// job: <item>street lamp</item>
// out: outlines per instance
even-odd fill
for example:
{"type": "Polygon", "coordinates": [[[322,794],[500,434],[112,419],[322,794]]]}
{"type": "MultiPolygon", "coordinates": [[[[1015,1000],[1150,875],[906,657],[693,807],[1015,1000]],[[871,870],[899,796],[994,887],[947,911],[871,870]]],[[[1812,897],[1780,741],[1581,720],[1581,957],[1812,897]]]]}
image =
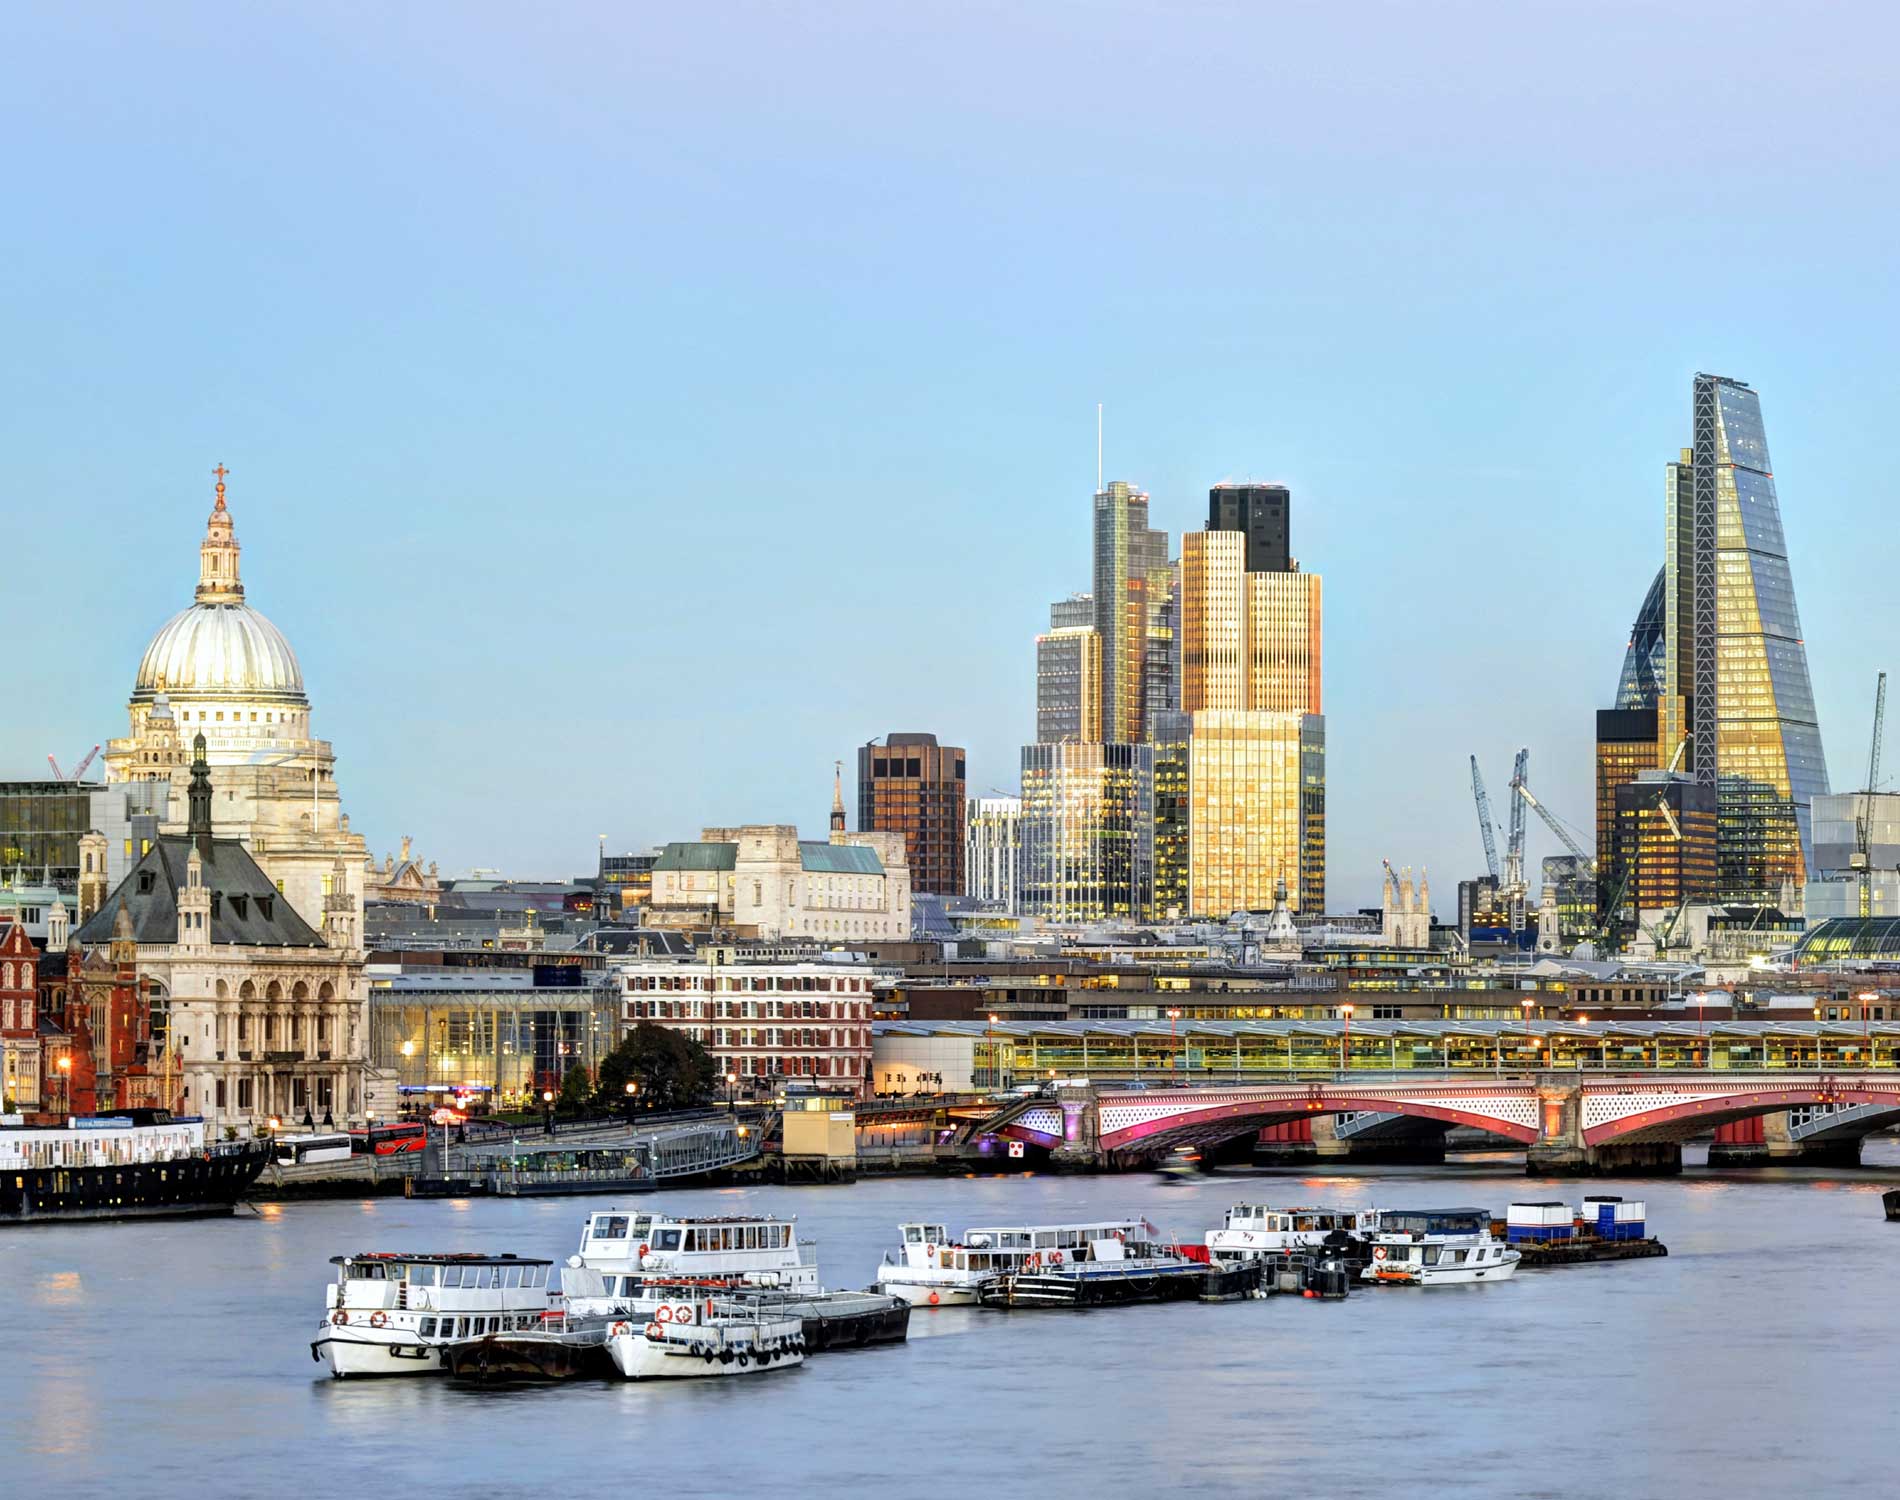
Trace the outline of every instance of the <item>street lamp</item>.
{"type": "Polygon", "coordinates": [[[544,1107],[544,1127],[546,1135],[553,1137],[553,1105],[556,1096],[552,1090],[544,1089],[541,1096],[544,1107]]]}
{"type": "Polygon", "coordinates": [[[736,1114],[736,1091],[737,1077],[736,1073],[730,1071],[724,1076],[728,1091],[728,1103],[729,1113],[736,1114]]]}
{"type": "Polygon", "coordinates": [[[70,1053],[59,1056],[56,1066],[61,1077],[61,1088],[60,1093],[61,1113],[71,1114],[70,1079],[72,1064],[70,1053]]]}
{"type": "Polygon", "coordinates": [[[1857,995],[1862,1014],[1864,1041],[1870,1041],[1870,1007],[1873,1002],[1880,998],[1878,992],[1864,991],[1857,995]]]}
{"type": "Polygon", "coordinates": [[[1351,1023],[1354,1012],[1354,1005],[1348,1001],[1339,1008],[1344,1022],[1341,1051],[1341,1071],[1348,1071],[1350,1067],[1350,1041],[1351,1023]]]}
{"type": "Polygon", "coordinates": [[[988,1014],[988,1025],[986,1029],[986,1037],[990,1063],[988,1088],[999,1089],[1001,1076],[994,1035],[994,1029],[1000,1017],[994,1012],[988,1014]]]}
{"type": "Polygon", "coordinates": [[[1177,1035],[1177,1024],[1182,1013],[1178,1007],[1172,1007],[1167,1011],[1170,1021],[1170,1033],[1171,1043],[1170,1054],[1176,1081],[1180,1079],[1180,1070],[1177,1035]]]}

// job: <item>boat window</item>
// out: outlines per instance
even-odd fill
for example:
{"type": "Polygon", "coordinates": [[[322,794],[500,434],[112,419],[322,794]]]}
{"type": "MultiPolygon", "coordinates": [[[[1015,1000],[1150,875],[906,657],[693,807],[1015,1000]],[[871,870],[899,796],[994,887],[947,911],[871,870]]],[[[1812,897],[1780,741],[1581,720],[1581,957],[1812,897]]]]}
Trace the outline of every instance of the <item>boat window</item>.
{"type": "Polygon", "coordinates": [[[1466,1252],[1461,1249],[1449,1249],[1443,1252],[1442,1260],[1448,1264],[1459,1264],[1465,1260],[1466,1252]]]}
{"type": "Polygon", "coordinates": [[[421,1320],[419,1331],[422,1337],[433,1337],[436,1329],[436,1319],[432,1317],[426,1317],[421,1320]]]}
{"type": "Polygon", "coordinates": [[[923,1239],[921,1228],[907,1226],[904,1237],[906,1243],[911,1244],[921,1243],[923,1239]]]}
{"type": "Polygon", "coordinates": [[[518,1289],[521,1285],[522,1268],[514,1266],[505,1268],[503,1285],[507,1288],[518,1289]]]}
{"type": "Polygon", "coordinates": [[[662,1251],[678,1251],[681,1247],[682,1232],[677,1229],[662,1229],[655,1234],[653,1241],[655,1248],[662,1251]]]}
{"type": "Polygon", "coordinates": [[[445,1288],[459,1288],[462,1284],[462,1268],[458,1266],[445,1266],[441,1268],[439,1284],[445,1288]]]}
{"type": "Polygon", "coordinates": [[[408,1278],[412,1285],[421,1286],[434,1286],[436,1282],[436,1267],[432,1265],[411,1265],[408,1269],[408,1278]]]}
{"type": "Polygon", "coordinates": [[[542,1288],[545,1284],[546,1268],[541,1266],[526,1267],[523,1286],[531,1288],[542,1288]]]}
{"type": "Polygon", "coordinates": [[[594,1237],[602,1239],[623,1239],[627,1237],[629,1222],[626,1216],[617,1216],[601,1215],[594,1219],[594,1237]]]}

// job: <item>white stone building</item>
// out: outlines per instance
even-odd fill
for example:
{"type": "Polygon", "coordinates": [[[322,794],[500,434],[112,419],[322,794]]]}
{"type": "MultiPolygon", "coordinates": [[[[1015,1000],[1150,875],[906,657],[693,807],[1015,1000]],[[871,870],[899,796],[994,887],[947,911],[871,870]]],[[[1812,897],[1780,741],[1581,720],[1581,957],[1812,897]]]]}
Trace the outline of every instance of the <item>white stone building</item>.
{"type": "Polygon", "coordinates": [[[972,799],[966,822],[965,878],[967,895],[1013,914],[1017,909],[1022,856],[1023,803],[1021,797],[1001,795],[972,799]]]}
{"type": "Polygon", "coordinates": [[[734,935],[769,940],[800,938],[845,944],[862,940],[906,940],[912,931],[910,878],[902,833],[834,831],[829,842],[801,840],[792,824],[705,828],[699,841],[668,843],[653,867],[648,919],[657,925],[729,929],[734,935]]]}
{"type": "Polygon", "coordinates": [[[182,832],[192,739],[204,735],[214,794],[212,814],[214,836],[239,840],[309,925],[320,928],[338,857],[344,860],[345,891],[362,910],[367,854],[364,838],[350,831],[334,778],[335,755],[330,743],[313,737],[310,705],[297,657],[279,629],[246,601],[235,534],[221,469],[200,555],[200,577],[192,604],[161,626],[142,655],[129,704],[129,734],[108,742],[105,760],[110,781],[170,781],[170,811],[160,824],[165,833],[182,832]]]}

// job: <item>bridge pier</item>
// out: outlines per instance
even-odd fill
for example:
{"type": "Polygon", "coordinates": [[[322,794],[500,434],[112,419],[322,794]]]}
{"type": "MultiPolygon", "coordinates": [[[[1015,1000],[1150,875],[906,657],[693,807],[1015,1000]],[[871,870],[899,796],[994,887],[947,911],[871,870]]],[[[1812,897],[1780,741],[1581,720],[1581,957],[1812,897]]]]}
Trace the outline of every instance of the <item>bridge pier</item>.
{"type": "Polygon", "coordinates": [[[1804,1140],[1794,1138],[1789,1112],[1777,1111],[1717,1127],[1707,1160],[1712,1167],[1741,1167],[1803,1165],[1852,1168],[1860,1166],[1863,1136],[1838,1136],[1804,1140]]]}
{"type": "Polygon", "coordinates": [[[1580,1081],[1540,1084],[1537,1090],[1541,1134],[1527,1151],[1527,1174],[1534,1176],[1565,1176],[1674,1175],[1681,1171],[1681,1149],[1676,1141],[1619,1142],[1593,1146],[1584,1140],[1582,1116],[1582,1086],[1580,1081]]]}

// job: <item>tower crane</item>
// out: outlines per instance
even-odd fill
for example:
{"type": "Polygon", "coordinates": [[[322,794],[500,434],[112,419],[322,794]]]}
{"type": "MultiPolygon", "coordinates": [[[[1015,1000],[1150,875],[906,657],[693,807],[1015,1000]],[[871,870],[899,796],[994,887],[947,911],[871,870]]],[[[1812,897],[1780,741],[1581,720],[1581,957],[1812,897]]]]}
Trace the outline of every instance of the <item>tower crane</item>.
{"type": "Polygon", "coordinates": [[[1475,754],[1470,757],[1472,785],[1489,875],[1494,882],[1500,880],[1500,867],[1497,853],[1494,828],[1490,803],[1475,754]]]}
{"type": "Polygon", "coordinates": [[[1887,674],[1883,671],[1878,674],[1868,770],[1856,823],[1856,846],[1852,861],[1859,880],[1859,915],[1864,918],[1872,916],[1872,866],[1871,857],[1873,798],[1878,783],[1883,737],[1887,674]]]}
{"type": "Polygon", "coordinates": [[[1514,794],[1525,785],[1529,750],[1525,746],[1517,753],[1510,785],[1513,790],[1509,819],[1504,881],[1508,894],[1512,931],[1522,931],[1524,924],[1525,896],[1527,886],[1524,873],[1525,815],[1523,799],[1514,794]]]}
{"type": "Polygon", "coordinates": [[[56,780],[64,782],[78,782],[99,752],[101,746],[96,743],[77,765],[70,774],[63,771],[54,756],[49,753],[46,757],[56,780]]]}
{"type": "Polygon", "coordinates": [[[1517,792],[1573,856],[1580,860],[1590,873],[1595,873],[1596,859],[1586,853],[1557,816],[1553,813],[1522,783],[1517,783],[1517,792]]]}

